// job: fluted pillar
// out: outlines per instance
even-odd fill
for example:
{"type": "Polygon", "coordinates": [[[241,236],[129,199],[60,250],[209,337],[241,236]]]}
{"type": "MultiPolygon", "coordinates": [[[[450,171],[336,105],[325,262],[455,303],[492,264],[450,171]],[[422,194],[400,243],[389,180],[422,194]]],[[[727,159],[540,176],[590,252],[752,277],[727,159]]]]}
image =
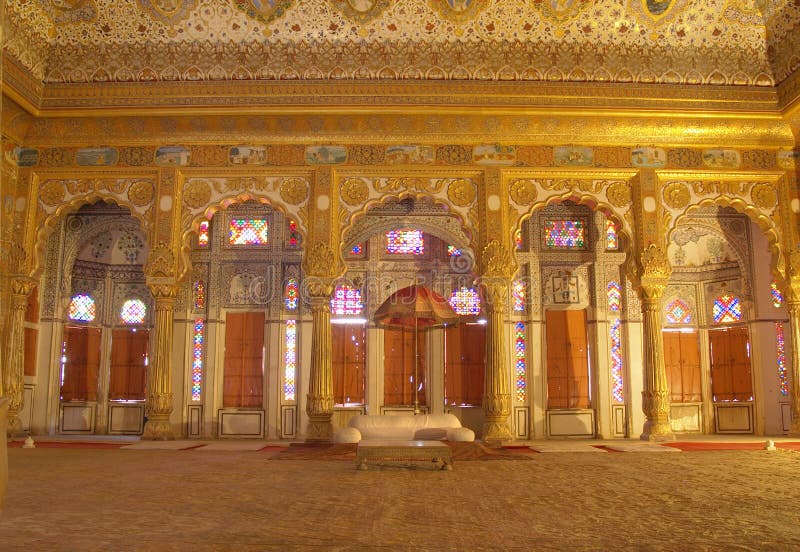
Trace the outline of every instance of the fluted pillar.
{"type": "Polygon", "coordinates": [[[307,394],[306,411],[309,419],[306,431],[306,441],[313,442],[332,442],[333,434],[332,418],[334,410],[333,378],[332,371],[332,334],[330,312],[330,296],[332,289],[332,285],[320,285],[311,290],[312,330],[311,361],[309,383],[309,389],[307,394]]]}
{"type": "Polygon", "coordinates": [[[3,391],[9,402],[7,431],[9,436],[22,431],[22,425],[19,414],[23,407],[24,395],[24,329],[25,313],[29,295],[33,287],[33,282],[26,278],[12,278],[10,282],[11,290],[11,314],[9,323],[7,349],[5,366],[3,368],[3,391]]]}
{"type": "Polygon", "coordinates": [[[789,432],[789,435],[793,437],[800,437],[800,293],[798,293],[796,298],[790,298],[787,304],[789,314],[792,349],[791,372],[792,385],[791,387],[792,409],[792,420],[789,432]]]}
{"type": "Polygon", "coordinates": [[[670,426],[670,405],[664,357],[661,315],[661,300],[671,272],[667,257],[663,249],[652,244],[642,255],[642,272],[639,290],[642,305],[643,319],[643,367],[644,371],[643,410],[646,418],[641,436],[641,440],[658,441],[671,440],[675,438],[670,426]]]}
{"type": "Polygon", "coordinates": [[[511,411],[510,371],[507,360],[506,348],[508,343],[504,323],[510,282],[501,280],[483,281],[485,293],[485,310],[487,318],[486,335],[486,365],[484,383],[483,408],[485,417],[483,432],[484,441],[490,444],[499,444],[504,441],[514,440],[508,424],[511,411]]]}
{"type": "Polygon", "coordinates": [[[170,416],[173,410],[172,371],[173,330],[173,320],[174,306],[178,290],[177,286],[169,284],[150,285],[155,301],[155,322],[153,342],[154,348],[148,372],[148,378],[146,408],[147,421],[144,428],[143,439],[154,440],[170,440],[174,438],[170,421],[170,416]]]}

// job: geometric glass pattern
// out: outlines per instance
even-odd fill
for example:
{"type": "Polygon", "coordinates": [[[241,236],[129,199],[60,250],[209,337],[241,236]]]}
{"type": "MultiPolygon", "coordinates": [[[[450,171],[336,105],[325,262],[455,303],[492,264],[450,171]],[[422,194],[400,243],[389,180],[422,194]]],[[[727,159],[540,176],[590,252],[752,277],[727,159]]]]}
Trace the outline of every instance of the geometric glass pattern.
{"type": "Polygon", "coordinates": [[[526,393],[527,389],[526,380],[526,352],[525,329],[525,324],[519,321],[515,326],[515,379],[516,397],[517,401],[522,402],[526,401],[526,393]]]}
{"type": "Polygon", "coordinates": [[[232,245],[266,245],[268,242],[268,224],[266,219],[230,219],[229,242],[232,245]]]}
{"type": "Polygon", "coordinates": [[[363,254],[363,244],[355,244],[351,250],[351,255],[358,256],[363,254]]]}
{"type": "Polygon", "coordinates": [[[621,310],[621,291],[620,284],[615,281],[610,281],[607,286],[608,306],[611,311],[618,312],[621,310]]]}
{"type": "Polygon", "coordinates": [[[207,247],[210,241],[209,228],[209,221],[202,221],[199,226],[198,237],[198,243],[199,247],[207,247]]]}
{"type": "Polygon", "coordinates": [[[771,295],[772,303],[775,308],[781,308],[783,301],[783,296],[780,290],[779,290],[775,281],[773,281],[770,286],[771,295]]]}
{"type": "Polygon", "coordinates": [[[725,294],[717,298],[714,302],[712,310],[713,319],[714,323],[719,324],[739,321],[742,317],[742,310],[740,301],[738,297],[729,294],[725,294]]]}
{"type": "Polygon", "coordinates": [[[403,254],[422,255],[424,252],[424,240],[422,231],[418,230],[394,230],[386,233],[386,252],[390,254],[403,254]]]}
{"type": "Polygon", "coordinates": [[[294,401],[296,388],[295,382],[296,376],[297,352],[296,354],[297,334],[296,320],[286,320],[285,350],[284,367],[284,400],[289,401],[294,401]]]}
{"type": "Polygon", "coordinates": [[[120,317],[123,323],[128,324],[141,324],[144,322],[146,313],[146,305],[139,299],[126,300],[121,308],[120,317]]]}
{"type": "Polygon", "coordinates": [[[447,253],[449,257],[454,257],[461,256],[462,254],[461,250],[452,245],[448,245],[447,248],[447,253]]]}
{"type": "Polygon", "coordinates": [[[94,299],[91,296],[82,294],[78,294],[73,297],[69,306],[68,313],[69,320],[78,321],[91,322],[96,318],[96,307],[94,299]]]}
{"type": "Polygon", "coordinates": [[[780,392],[782,396],[789,396],[789,383],[786,362],[783,322],[776,322],[776,327],[777,361],[780,392]]]}
{"type": "Polygon", "coordinates": [[[455,312],[460,315],[478,315],[481,311],[481,305],[480,298],[477,291],[473,288],[462,287],[453,291],[449,300],[449,303],[455,312]]]}
{"type": "Polygon", "coordinates": [[[204,343],[205,323],[203,318],[195,319],[193,342],[192,381],[191,390],[191,401],[201,401],[202,383],[203,353],[204,343]]]}
{"type": "Polygon", "coordinates": [[[285,290],[285,305],[287,310],[292,311],[297,309],[298,303],[298,297],[299,289],[298,282],[296,278],[289,278],[286,285],[285,290]]]}
{"type": "Polygon", "coordinates": [[[205,306],[206,295],[205,284],[204,280],[200,279],[194,282],[194,305],[195,309],[203,309],[205,306]]]}
{"type": "Polygon", "coordinates": [[[621,348],[621,321],[619,317],[612,319],[610,329],[611,368],[612,384],[612,399],[620,404],[624,402],[623,362],[621,348]]]}
{"type": "Polygon", "coordinates": [[[337,287],[331,300],[331,310],[334,315],[356,315],[361,314],[363,307],[361,300],[361,291],[347,285],[343,285],[337,287]]]}
{"type": "Polygon", "coordinates": [[[585,245],[585,231],[583,221],[579,220],[547,220],[544,225],[545,241],[545,246],[549,248],[583,248],[585,245]]]}
{"type": "Polygon", "coordinates": [[[618,244],[617,225],[612,220],[606,219],[606,250],[618,250],[618,244]]]}
{"type": "Polygon", "coordinates": [[[668,322],[672,324],[687,324],[691,323],[693,315],[689,306],[682,299],[676,299],[666,307],[665,315],[668,322]]]}
{"type": "Polygon", "coordinates": [[[288,238],[287,243],[288,247],[298,247],[300,240],[300,234],[297,228],[297,223],[293,220],[289,220],[288,227],[288,238]]]}
{"type": "Polygon", "coordinates": [[[512,295],[513,311],[524,311],[525,307],[526,293],[526,286],[524,280],[515,280],[512,284],[512,295]]]}
{"type": "Polygon", "coordinates": [[[517,230],[514,235],[515,244],[517,250],[522,250],[523,246],[523,241],[522,234],[521,230],[517,230]]]}

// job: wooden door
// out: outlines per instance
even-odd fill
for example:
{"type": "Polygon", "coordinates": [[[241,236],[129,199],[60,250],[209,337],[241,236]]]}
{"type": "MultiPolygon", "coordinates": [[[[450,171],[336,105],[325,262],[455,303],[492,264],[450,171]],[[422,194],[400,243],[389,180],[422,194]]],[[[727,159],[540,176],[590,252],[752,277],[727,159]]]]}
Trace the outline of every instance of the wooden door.
{"type": "Polygon", "coordinates": [[[709,331],[711,366],[711,376],[712,398],[713,402],[744,401],[753,401],[753,387],[750,360],[749,337],[748,329],[743,327],[709,331]]]}
{"type": "Polygon", "coordinates": [[[571,408],[590,408],[588,361],[588,349],[585,310],[547,310],[546,317],[547,370],[548,409],[571,408]]]}
{"type": "Polygon", "coordinates": [[[477,324],[461,324],[454,327],[448,327],[445,331],[445,404],[481,406],[484,387],[486,349],[486,326],[477,324]]]}
{"type": "Polygon", "coordinates": [[[60,395],[62,401],[96,401],[98,394],[98,379],[101,354],[101,328],[66,326],[64,330],[64,346],[60,395]]]}
{"type": "Polygon", "coordinates": [[[334,398],[336,404],[364,404],[365,400],[364,390],[365,384],[366,358],[366,329],[365,325],[335,324],[332,328],[332,366],[334,385],[334,398]]]}
{"type": "Polygon", "coordinates": [[[426,405],[425,393],[426,389],[425,360],[426,356],[425,335],[424,331],[419,331],[417,337],[417,350],[418,364],[416,370],[417,382],[414,383],[415,365],[414,337],[415,333],[414,328],[386,328],[384,332],[384,404],[395,406],[414,406],[414,395],[415,383],[417,387],[417,400],[419,405],[426,405]]]}
{"type": "Polygon", "coordinates": [[[702,402],[701,381],[701,369],[699,345],[699,337],[697,331],[687,332],[670,332],[663,332],[664,354],[668,386],[670,393],[670,401],[674,403],[702,402]]]}
{"type": "Polygon", "coordinates": [[[265,314],[261,312],[246,312],[244,313],[228,313],[226,317],[225,356],[223,382],[223,407],[244,407],[263,408],[263,374],[265,314]]]}
{"type": "Polygon", "coordinates": [[[145,393],[147,372],[149,333],[147,329],[118,328],[114,330],[112,334],[110,375],[109,380],[109,400],[145,400],[145,393]]]}

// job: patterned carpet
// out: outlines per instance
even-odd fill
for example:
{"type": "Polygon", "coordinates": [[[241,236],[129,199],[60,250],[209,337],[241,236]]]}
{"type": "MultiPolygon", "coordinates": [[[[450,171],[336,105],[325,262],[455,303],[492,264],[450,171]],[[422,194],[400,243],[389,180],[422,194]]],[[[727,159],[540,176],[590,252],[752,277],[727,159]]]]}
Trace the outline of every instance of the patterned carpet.
{"type": "Polygon", "coordinates": [[[0,551],[168,551],[355,550],[359,551],[454,550],[655,550],[800,550],[800,453],[789,449],[656,453],[644,447],[632,454],[558,452],[543,454],[505,452],[529,461],[502,458],[491,461],[455,461],[455,469],[449,472],[386,466],[359,472],[350,461],[284,459],[282,450],[262,450],[214,450],[211,445],[189,450],[59,448],[11,449],[9,453],[10,480],[6,507],[0,518],[0,551]]]}

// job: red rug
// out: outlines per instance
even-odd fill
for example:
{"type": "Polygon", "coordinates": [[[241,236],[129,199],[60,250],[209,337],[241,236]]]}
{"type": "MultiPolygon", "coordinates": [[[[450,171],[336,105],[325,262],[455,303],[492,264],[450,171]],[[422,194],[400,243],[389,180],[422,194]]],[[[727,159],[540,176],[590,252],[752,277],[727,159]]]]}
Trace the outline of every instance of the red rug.
{"type": "MultiPolygon", "coordinates": [[[[698,451],[724,451],[747,450],[764,450],[764,442],[675,442],[673,443],[663,443],[664,445],[679,449],[683,451],[691,452],[698,451]]],[[[776,448],[800,451],[800,442],[775,442],[776,448]]]]}
{"type": "MultiPolygon", "coordinates": [[[[65,442],[55,441],[41,441],[39,442],[35,442],[35,448],[66,448],[89,449],[117,449],[131,443],[113,443],[91,442],[81,442],[69,441],[65,442]]],[[[8,448],[22,448],[24,444],[24,441],[12,441],[8,443],[8,448]]]]}

